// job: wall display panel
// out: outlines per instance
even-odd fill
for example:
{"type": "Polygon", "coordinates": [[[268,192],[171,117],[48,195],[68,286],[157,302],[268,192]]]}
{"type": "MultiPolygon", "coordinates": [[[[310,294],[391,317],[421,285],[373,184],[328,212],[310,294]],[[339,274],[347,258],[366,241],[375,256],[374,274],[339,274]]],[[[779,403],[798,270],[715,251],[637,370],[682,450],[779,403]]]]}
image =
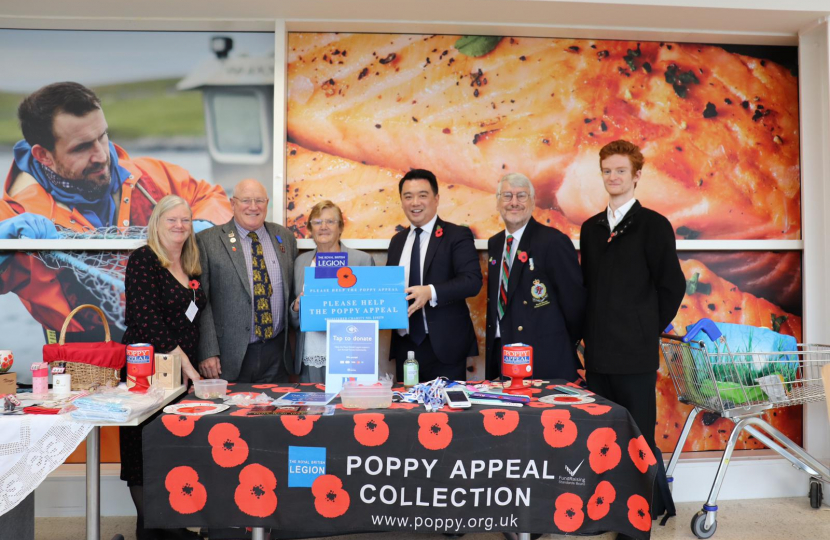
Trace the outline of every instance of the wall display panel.
{"type": "Polygon", "coordinates": [[[537,217],[577,239],[582,221],[603,209],[607,198],[598,174],[598,149],[619,137],[641,145],[647,162],[636,196],[646,205],[669,217],[679,239],[799,239],[801,235],[797,75],[794,71],[796,48],[759,48],[649,42],[380,34],[290,34],[288,39],[287,124],[287,221],[301,238],[306,235],[305,221],[309,208],[322,198],[331,198],[343,208],[355,239],[388,239],[405,221],[397,200],[396,179],[413,167],[435,171],[443,187],[439,212],[444,219],[470,225],[477,238],[487,238],[501,228],[495,212],[493,194],[498,178],[508,172],[522,172],[533,180],[537,189],[537,217]]]}
{"type": "MultiPolygon", "coordinates": [[[[156,203],[167,194],[179,194],[192,205],[195,231],[230,220],[229,190],[242,178],[257,178],[272,192],[274,33],[140,32],[0,30],[4,53],[0,66],[7,75],[0,83],[0,169],[5,173],[0,211],[0,239],[63,239],[69,252],[26,252],[0,251],[0,347],[15,351],[19,381],[30,382],[27,364],[40,360],[42,344],[55,341],[67,314],[78,305],[89,302],[104,308],[114,339],[120,340],[124,330],[124,273],[128,252],[73,252],[73,241],[93,239],[145,239],[148,219],[156,203]],[[20,106],[29,95],[32,107],[20,106]],[[68,81],[76,84],[43,87],[68,81]],[[43,113],[54,108],[55,116],[43,113]]],[[[91,341],[103,338],[102,325],[85,310],[69,328],[68,341],[91,341]]]]}

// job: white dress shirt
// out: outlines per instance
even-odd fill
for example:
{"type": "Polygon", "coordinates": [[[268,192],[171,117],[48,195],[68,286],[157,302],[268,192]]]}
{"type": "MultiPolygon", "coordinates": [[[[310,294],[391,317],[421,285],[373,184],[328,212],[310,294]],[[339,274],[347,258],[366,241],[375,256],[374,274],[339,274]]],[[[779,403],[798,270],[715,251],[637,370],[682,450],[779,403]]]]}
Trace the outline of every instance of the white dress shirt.
{"type": "MultiPolygon", "coordinates": [[[[526,229],[527,223],[525,225],[513,233],[508,233],[505,229],[505,241],[502,248],[502,255],[499,266],[500,270],[499,277],[499,287],[503,278],[503,267],[504,252],[506,247],[507,235],[513,235],[513,241],[511,247],[511,260],[509,265],[512,270],[512,264],[515,259],[518,250],[518,246],[524,231],[526,229]]],[[[499,321],[497,318],[496,325],[495,338],[500,338],[500,328],[499,321]]]]}
{"type": "Polygon", "coordinates": [[[610,228],[612,232],[615,228],[634,204],[636,202],[636,198],[633,198],[627,202],[614,211],[611,210],[610,203],[607,209],[607,215],[610,228]]]}
{"type": "MultiPolygon", "coordinates": [[[[420,242],[420,267],[421,283],[423,286],[424,270],[424,263],[430,239],[438,217],[437,214],[427,223],[421,227],[422,231],[419,238],[420,242]]],[[[404,245],[399,262],[399,266],[403,266],[405,270],[405,283],[408,287],[410,270],[409,266],[415,238],[415,227],[411,226],[404,245]]],[[[432,284],[428,284],[431,291],[431,296],[430,305],[434,308],[437,304],[437,296],[435,288],[432,284]]],[[[423,317],[426,333],[429,333],[425,311],[422,307],[421,312],[423,317]]],[[[399,335],[403,336],[408,333],[408,329],[398,329],[399,335]]]]}

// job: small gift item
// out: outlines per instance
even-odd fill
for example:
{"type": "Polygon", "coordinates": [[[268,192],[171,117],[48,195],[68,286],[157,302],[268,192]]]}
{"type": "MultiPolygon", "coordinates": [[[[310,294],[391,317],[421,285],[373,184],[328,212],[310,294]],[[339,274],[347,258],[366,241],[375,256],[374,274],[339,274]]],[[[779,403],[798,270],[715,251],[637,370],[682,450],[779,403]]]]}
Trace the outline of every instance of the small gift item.
{"type": "Polygon", "coordinates": [[[43,362],[41,363],[34,363],[31,365],[32,375],[32,394],[48,394],[48,363],[43,362]]]}

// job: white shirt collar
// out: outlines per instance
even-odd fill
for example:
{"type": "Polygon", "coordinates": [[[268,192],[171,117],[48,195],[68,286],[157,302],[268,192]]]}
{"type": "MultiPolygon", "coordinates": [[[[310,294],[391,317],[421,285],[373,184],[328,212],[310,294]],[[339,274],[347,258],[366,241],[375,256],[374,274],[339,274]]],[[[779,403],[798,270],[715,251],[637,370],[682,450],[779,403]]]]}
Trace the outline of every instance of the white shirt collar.
{"type": "Polygon", "coordinates": [[[527,226],[527,222],[524,226],[512,233],[509,233],[505,228],[505,242],[507,237],[513,235],[515,245],[518,245],[525,230],[527,226]]]}
{"type": "MultiPolygon", "coordinates": [[[[422,234],[426,232],[426,237],[430,236],[438,218],[437,212],[436,215],[428,222],[424,225],[420,227],[422,230],[422,234]]],[[[410,231],[409,235],[414,236],[416,227],[410,223],[410,231]]]]}
{"type": "Polygon", "coordinates": [[[633,198],[621,206],[615,211],[611,210],[610,203],[607,208],[607,215],[610,227],[613,230],[617,224],[621,221],[637,200],[636,198],[633,198]]]}

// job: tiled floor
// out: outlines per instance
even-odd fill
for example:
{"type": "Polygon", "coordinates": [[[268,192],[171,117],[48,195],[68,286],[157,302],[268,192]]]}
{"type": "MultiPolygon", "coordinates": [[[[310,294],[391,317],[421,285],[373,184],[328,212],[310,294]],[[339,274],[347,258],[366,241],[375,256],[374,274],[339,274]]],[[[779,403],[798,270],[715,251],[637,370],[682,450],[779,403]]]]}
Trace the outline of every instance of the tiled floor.
{"type": "MultiPolygon", "coordinates": [[[[806,496],[800,498],[740,500],[719,502],[718,525],[713,540],[821,540],[830,539],[830,507],[813,510],[806,496]]],[[[80,540],[85,537],[84,518],[37,518],[36,523],[36,540],[80,540]]],[[[678,507],[678,516],[670,520],[665,527],[655,526],[652,536],[654,540],[694,539],[689,526],[692,515],[700,509],[701,503],[680,503],[678,507]]],[[[123,534],[126,540],[133,540],[134,518],[126,517],[109,517],[102,520],[102,540],[109,540],[117,533],[123,534]]],[[[375,533],[334,537],[340,540],[376,540],[394,536],[395,540],[447,540],[441,535],[402,533],[375,533]]],[[[495,533],[466,534],[465,540],[501,540],[503,535],[495,533]]],[[[593,538],[604,540],[614,540],[614,534],[607,534],[593,538]]],[[[556,535],[546,535],[543,540],[573,538],[556,535]]]]}

